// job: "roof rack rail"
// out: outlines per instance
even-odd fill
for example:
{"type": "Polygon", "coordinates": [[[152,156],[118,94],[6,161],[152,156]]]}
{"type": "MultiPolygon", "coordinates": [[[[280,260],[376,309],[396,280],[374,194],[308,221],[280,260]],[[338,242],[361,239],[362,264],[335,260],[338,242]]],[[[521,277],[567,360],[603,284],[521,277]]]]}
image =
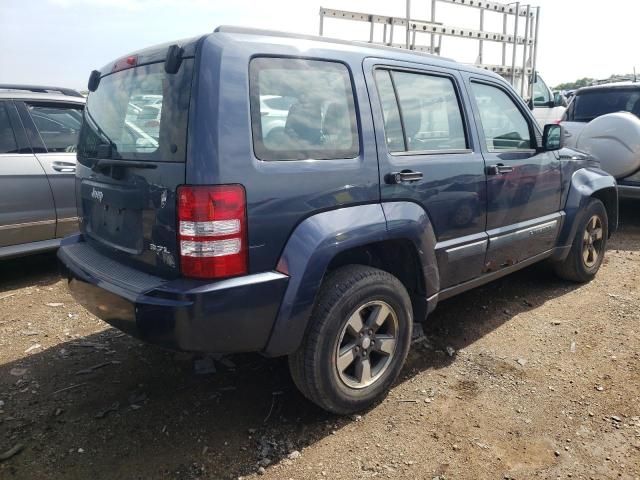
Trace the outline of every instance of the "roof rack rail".
{"type": "Polygon", "coordinates": [[[9,90],[28,91],[36,93],[45,93],[56,92],[66,96],[79,97],[84,98],[84,96],[79,92],[73,89],[47,86],[32,85],[12,84],[0,84],[0,90],[9,90]]]}
{"type": "MultiPolygon", "coordinates": [[[[258,35],[271,36],[283,38],[290,38],[315,41],[341,45],[355,45],[382,50],[393,51],[399,48],[406,48],[403,44],[395,44],[391,45],[354,40],[348,40],[331,37],[314,35],[302,34],[272,30],[243,27],[228,25],[222,25],[214,28],[214,33],[229,33],[258,35]]],[[[415,46],[410,53],[425,56],[433,56],[430,52],[431,50],[427,47],[415,46]]],[[[451,58],[438,55],[442,60],[454,62],[455,61],[451,58]]]]}

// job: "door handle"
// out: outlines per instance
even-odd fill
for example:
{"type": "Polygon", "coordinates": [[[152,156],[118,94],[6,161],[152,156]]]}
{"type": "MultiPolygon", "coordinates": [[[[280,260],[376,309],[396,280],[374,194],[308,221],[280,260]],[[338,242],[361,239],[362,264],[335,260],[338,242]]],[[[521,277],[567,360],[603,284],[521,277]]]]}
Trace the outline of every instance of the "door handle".
{"type": "Polygon", "coordinates": [[[509,166],[505,166],[504,164],[500,163],[501,164],[491,165],[487,167],[487,174],[490,175],[502,175],[508,173],[514,172],[514,168],[509,166]]]}
{"type": "Polygon", "coordinates": [[[52,164],[52,168],[56,171],[63,173],[72,173],[76,171],[76,167],[74,163],[58,161],[54,161],[52,164]]]}
{"type": "Polygon", "coordinates": [[[423,173],[415,171],[408,170],[404,170],[400,172],[393,172],[386,175],[385,179],[386,183],[391,184],[397,184],[420,181],[423,177],[423,173]]]}

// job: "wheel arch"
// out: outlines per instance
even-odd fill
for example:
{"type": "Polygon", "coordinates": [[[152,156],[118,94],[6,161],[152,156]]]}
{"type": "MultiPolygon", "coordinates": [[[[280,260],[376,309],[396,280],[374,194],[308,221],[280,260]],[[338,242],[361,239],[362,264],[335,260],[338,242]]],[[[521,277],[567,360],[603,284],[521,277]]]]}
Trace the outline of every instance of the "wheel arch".
{"type": "Polygon", "coordinates": [[[592,198],[602,201],[607,211],[609,230],[609,236],[617,230],[618,222],[618,200],[617,183],[611,175],[598,168],[582,168],[575,171],[570,180],[569,189],[564,209],[566,216],[558,241],[556,252],[552,258],[554,260],[563,261],[568,254],[576,232],[578,216],[592,198]]]}
{"type": "Polygon", "coordinates": [[[379,268],[397,276],[409,292],[417,315],[426,314],[426,298],[437,291],[439,283],[435,255],[435,235],[430,220],[422,207],[412,202],[391,202],[387,203],[353,206],[316,214],[302,221],[289,238],[278,263],[277,270],[290,276],[289,283],[271,334],[263,353],[269,356],[289,355],[298,348],[305,333],[318,290],[327,273],[347,264],[363,264],[379,268]]]}

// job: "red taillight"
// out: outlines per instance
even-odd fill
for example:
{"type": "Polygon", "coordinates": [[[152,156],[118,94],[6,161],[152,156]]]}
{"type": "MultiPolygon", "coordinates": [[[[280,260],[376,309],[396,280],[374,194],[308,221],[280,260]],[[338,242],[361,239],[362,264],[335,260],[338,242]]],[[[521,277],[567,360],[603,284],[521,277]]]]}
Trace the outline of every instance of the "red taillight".
{"type": "Polygon", "coordinates": [[[196,278],[222,278],[246,274],[248,270],[247,250],[246,203],[245,189],[240,185],[223,185],[221,186],[182,186],[178,188],[178,238],[180,247],[181,269],[183,275],[196,278]]]}
{"type": "Polygon", "coordinates": [[[137,57],[136,55],[125,57],[120,59],[115,62],[111,70],[112,73],[127,69],[133,67],[137,66],[137,57]]]}

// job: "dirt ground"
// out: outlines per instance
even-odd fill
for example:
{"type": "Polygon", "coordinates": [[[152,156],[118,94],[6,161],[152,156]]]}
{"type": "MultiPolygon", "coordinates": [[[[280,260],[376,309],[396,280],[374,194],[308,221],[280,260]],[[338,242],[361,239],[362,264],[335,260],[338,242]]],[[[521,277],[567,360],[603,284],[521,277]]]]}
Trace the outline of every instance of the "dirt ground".
{"type": "Polygon", "coordinates": [[[635,204],[624,206],[620,232],[612,239],[604,267],[594,282],[580,287],[557,280],[546,266],[536,266],[441,304],[426,326],[426,337],[415,343],[400,380],[383,402],[360,416],[342,418],[326,414],[306,401],[294,388],[285,361],[245,355],[216,360],[169,352],[142,344],[108,327],[74,303],[59,275],[53,254],[0,263],[0,479],[232,479],[262,475],[268,479],[355,479],[372,477],[407,479],[640,479],[640,217],[635,204]]]}

